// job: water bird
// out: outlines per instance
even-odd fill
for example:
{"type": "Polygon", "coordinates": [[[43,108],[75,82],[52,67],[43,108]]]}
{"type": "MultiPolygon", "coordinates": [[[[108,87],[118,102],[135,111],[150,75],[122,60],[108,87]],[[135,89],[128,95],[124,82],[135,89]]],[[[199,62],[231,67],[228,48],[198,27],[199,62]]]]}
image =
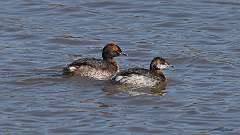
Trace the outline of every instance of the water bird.
{"type": "Polygon", "coordinates": [[[108,80],[112,78],[119,70],[119,66],[115,60],[113,58],[121,55],[125,55],[127,54],[123,53],[121,48],[114,42],[110,42],[112,43],[109,43],[103,48],[102,53],[102,59],[92,58],[81,58],[72,62],[72,63],[67,65],[63,70],[63,74],[68,75],[76,75],[91,78],[99,80],[108,80]]]}
{"type": "Polygon", "coordinates": [[[131,85],[137,87],[152,87],[161,84],[166,83],[167,80],[164,74],[163,75],[163,70],[169,67],[173,67],[174,66],[170,65],[168,61],[167,61],[163,58],[159,57],[155,57],[151,62],[150,64],[150,68],[149,69],[139,68],[132,68],[125,70],[122,71],[118,73],[112,78],[112,82],[118,84],[124,84],[131,85]]]}

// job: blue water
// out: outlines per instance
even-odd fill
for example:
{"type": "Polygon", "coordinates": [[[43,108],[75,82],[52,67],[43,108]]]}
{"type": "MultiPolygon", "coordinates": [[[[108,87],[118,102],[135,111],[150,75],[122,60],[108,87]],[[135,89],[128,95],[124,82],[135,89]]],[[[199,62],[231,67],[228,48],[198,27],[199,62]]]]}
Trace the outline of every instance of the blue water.
{"type": "Polygon", "coordinates": [[[116,134],[122,135],[126,134],[133,135],[137,134],[186,135],[240,135],[240,102],[239,98],[240,94],[239,80],[240,74],[240,2],[236,0],[184,0],[180,1],[174,0],[127,1],[97,0],[84,1],[66,0],[9,0],[0,2],[0,109],[0,135],[43,135],[116,134]],[[143,94],[133,95],[126,91],[119,91],[107,81],[101,81],[85,80],[78,77],[66,78],[61,75],[62,67],[80,57],[100,57],[102,48],[107,42],[116,41],[130,56],[116,58],[122,69],[138,66],[148,68],[153,57],[158,56],[164,57],[175,66],[175,70],[165,72],[169,82],[164,94],[143,94]]]}

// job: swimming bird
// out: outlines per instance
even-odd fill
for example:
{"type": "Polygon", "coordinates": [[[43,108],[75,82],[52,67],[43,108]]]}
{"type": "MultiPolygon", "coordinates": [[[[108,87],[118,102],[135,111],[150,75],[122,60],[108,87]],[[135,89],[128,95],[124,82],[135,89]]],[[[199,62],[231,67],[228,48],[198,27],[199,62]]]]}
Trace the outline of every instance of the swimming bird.
{"type": "Polygon", "coordinates": [[[106,80],[110,79],[119,71],[119,67],[117,63],[113,58],[121,55],[125,55],[127,54],[123,53],[121,49],[116,43],[112,42],[110,43],[109,43],[103,48],[102,53],[102,59],[90,58],[82,58],[74,61],[63,69],[63,73],[69,75],[77,75],[81,76],[95,79],[100,80],[106,80]]]}
{"type": "Polygon", "coordinates": [[[151,62],[150,67],[149,69],[139,68],[131,68],[120,72],[116,74],[117,75],[113,77],[112,80],[113,83],[122,84],[132,85],[138,87],[151,87],[164,83],[166,83],[167,80],[164,74],[163,75],[163,70],[171,66],[172,67],[164,58],[159,57],[155,57],[151,62]]]}

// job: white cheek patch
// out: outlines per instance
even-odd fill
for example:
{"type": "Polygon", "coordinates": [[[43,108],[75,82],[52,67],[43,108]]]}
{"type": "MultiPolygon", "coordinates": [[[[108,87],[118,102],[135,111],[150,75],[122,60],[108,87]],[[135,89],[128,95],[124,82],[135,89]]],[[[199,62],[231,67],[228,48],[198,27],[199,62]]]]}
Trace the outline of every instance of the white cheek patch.
{"type": "Polygon", "coordinates": [[[169,67],[169,65],[159,64],[158,63],[157,68],[161,69],[165,69],[169,67]]]}

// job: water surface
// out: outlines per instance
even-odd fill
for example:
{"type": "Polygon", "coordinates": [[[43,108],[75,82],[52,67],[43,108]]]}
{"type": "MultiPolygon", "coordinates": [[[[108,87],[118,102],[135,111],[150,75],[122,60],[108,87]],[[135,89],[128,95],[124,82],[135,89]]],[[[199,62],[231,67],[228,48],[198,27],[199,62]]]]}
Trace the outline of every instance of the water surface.
{"type": "Polygon", "coordinates": [[[147,1],[135,0],[131,1],[93,0],[76,1],[72,0],[9,0],[0,2],[0,57],[0,135],[47,135],[112,134],[150,134],[183,135],[238,135],[240,131],[239,83],[240,71],[240,22],[240,2],[236,0],[184,0],[180,1],[172,0],[153,0],[147,1]],[[169,82],[164,96],[156,95],[132,95],[126,92],[116,91],[108,82],[84,80],[78,77],[67,78],[60,75],[62,67],[79,57],[100,57],[102,46],[111,41],[116,41],[130,56],[116,58],[122,69],[139,66],[148,68],[149,63],[154,56],[161,56],[169,60],[175,67],[175,71],[166,71],[169,82]]]}

